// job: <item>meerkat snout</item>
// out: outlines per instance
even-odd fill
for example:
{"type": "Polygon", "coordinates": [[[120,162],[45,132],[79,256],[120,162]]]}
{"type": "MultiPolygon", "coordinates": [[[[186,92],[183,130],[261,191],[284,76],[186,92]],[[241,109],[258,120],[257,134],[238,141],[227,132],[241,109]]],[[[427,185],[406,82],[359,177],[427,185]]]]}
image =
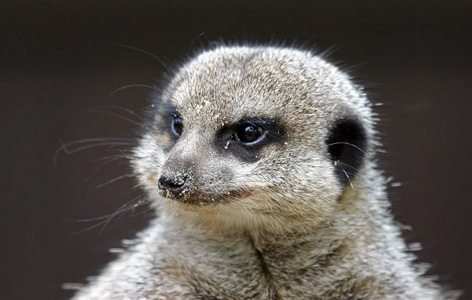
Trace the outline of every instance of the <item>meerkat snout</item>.
{"type": "Polygon", "coordinates": [[[163,169],[157,181],[157,187],[160,194],[166,198],[174,200],[185,201],[185,197],[189,194],[191,190],[194,190],[195,172],[195,168],[191,161],[194,156],[192,153],[184,152],[179,148],[170,155],[166,161],[163,169]]]}

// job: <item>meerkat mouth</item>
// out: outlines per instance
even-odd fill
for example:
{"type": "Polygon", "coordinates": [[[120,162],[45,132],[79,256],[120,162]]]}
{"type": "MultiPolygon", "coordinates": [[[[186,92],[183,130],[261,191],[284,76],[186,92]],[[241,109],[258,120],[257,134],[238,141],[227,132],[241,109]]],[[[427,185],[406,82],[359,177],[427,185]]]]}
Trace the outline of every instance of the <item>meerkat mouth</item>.
{"type": "Polygon", "coordinates": [[[250,196],[255,192],[251,190],[241,190],[239,191],[232,191],[228,192],[218,195],[212,195],[205,193],[192,192],[187,196],[182,197],[178,198],[172,197],[165,197],[168,199],[192,206],[206,206],[223,205],[227,205],[240,200],[250,196]]]}

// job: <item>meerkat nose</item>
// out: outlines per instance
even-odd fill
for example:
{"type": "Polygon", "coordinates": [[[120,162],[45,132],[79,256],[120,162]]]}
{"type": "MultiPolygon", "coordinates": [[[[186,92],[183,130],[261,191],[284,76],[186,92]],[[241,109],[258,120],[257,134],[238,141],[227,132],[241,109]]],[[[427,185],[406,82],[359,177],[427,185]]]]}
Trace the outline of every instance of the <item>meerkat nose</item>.
{"type": "Polygon", "coordinates": [[[172,196],[176,198],[180,198],[183,194],[183,193],[188,187],[188,176],[184,175],[177,175],[173,176],[165,175],[161,175],[158,181],[158,187],[160,190],[165,191],[172,196]]]}

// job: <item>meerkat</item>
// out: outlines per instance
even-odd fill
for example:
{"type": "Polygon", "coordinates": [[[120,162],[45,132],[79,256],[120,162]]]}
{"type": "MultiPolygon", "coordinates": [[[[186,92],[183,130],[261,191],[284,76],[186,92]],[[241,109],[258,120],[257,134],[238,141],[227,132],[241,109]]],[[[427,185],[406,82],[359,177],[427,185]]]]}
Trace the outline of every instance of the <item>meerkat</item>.
{"type": "Polygon", "coordinates": [[[374,127],[377,119],[362,87],[354,84],[348,75],[312,52],[288,47],[260,46],[218,46],[208,51],[201,52],[178,69],[162,92],[156,97],[151,121],[147,124],[131,161],[136,175],[157,213],[155,219],[120,256],[76,295],[75,299],[453,299],[457,295],[445,292],[431,278],[423,276],[426,266],[413,263],[416,258],[410,253],[392,216],[386,194],[386,180],[376,165],[375,153],[380,144],[374,127]]]}

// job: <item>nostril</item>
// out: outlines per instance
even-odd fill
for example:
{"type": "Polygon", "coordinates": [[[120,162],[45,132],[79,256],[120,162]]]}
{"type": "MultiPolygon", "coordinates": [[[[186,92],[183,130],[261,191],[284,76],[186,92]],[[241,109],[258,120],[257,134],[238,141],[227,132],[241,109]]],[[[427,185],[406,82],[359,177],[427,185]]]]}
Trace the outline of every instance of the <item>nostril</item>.
{"type": "Polygon", "coordinates": [[[158,184],[160,189],[178,189],[185,185],[186,179],[186,177],[182,176],[171,176],[163,175],[158,179],[158,184]]]}
{"type": "Polygon", "coordinates": [[[161,175],[158,181],[158,188],[163,191],[165,191],[175,197],[179,197],[182,196],[182,192],[187,188],[188,181],[188,177],[184,175],[171,176],[165,175],[161,175]]]}

